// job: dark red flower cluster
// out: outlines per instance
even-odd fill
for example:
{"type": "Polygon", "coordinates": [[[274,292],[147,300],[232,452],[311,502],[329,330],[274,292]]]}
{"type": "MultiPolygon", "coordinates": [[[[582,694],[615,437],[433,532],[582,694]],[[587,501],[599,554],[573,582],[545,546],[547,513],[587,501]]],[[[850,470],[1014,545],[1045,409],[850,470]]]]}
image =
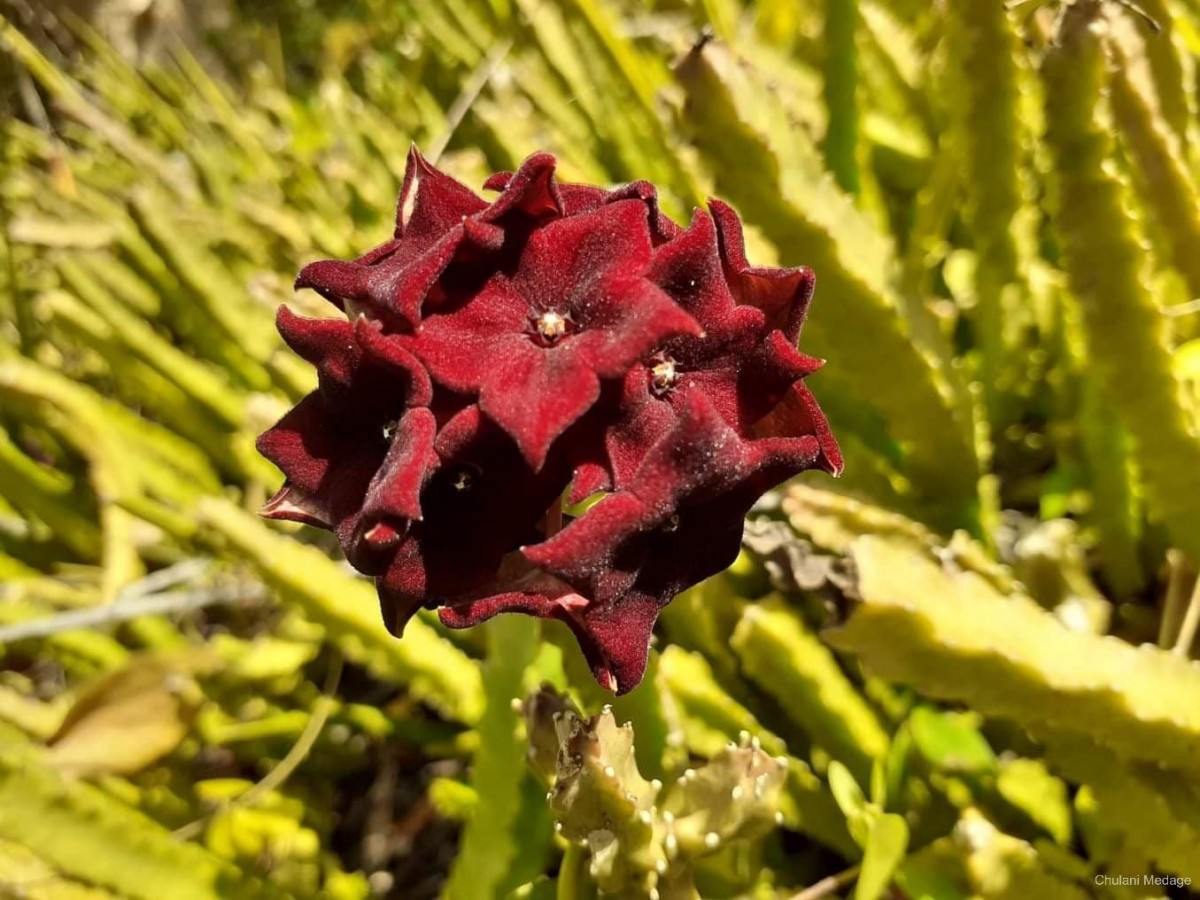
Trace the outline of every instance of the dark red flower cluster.
{"type": "Polygon", "coordinates": [[[821,364],[795,348],[815,282],[810,269],[755,268],[746,261],[740,223],[732,208],[715,200],[684,229],[659,212],[654,186],[641,181],[613,190],[555,182],[553,156],[535,153],[515,172],[492,176],[484,186],[500,193],[490,204],[412,151],[403,183],[394,238],[353,261],[317,261],[301,271],[296,287],[314,289],[345,313],[345,318],[308,320],[281,308],[277,326],[288,345],[317,368],[320,386],[259,439],[258,447],[287,477],[263,514],[334,530],[351,564],[376,580],[386,624],[397,636],[419,607],[437,608],[447,627],[468,627],[505,611],[560,619],[572,628],[600,684],[621,694],[637,685],[644,672],[651,632],[659,612],[677,593],[726,568],[738,553],[744,515],[764,490],[814,466],[836,474],[842,466],[837,444],[803,379],[821,364]]]}

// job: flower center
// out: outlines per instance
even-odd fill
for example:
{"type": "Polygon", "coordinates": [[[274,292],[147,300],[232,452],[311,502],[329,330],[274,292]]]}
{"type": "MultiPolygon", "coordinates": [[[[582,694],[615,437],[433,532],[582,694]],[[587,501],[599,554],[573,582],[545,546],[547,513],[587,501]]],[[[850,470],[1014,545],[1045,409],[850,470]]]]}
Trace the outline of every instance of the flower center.
{"type": "Polygon", "coordinates": [[[663,355],[650,370],[650,383],[651,389],[656,396],[661,396],[671,389],[678,380],[678,374],[675,361],[671,357],[663,355]]]}
{"type": "Polygon", "coordinates": [[[680,524],[680,517],[678,513],[671,515],[661,527],[662,531],[669,534],[678,531],[680,524]]]}
{"type": "Polygon", "coordinates": [[[397,420],[390,420],[383,425],[382,430],[382,436],[385,442],[391,442],[396,432],[398,424],[397,420]]]}
{"type": "Polygon", "coordinates": [[[536,332],[543,342],[547,344],[553,344],[567,334],[568,321],[566,317],[556,311],[550,310],[542,313],[536,317],[533,324],[536,332]]]}
{"type": "Polygon", "coordinates": [[[459,471],[455,474],[451,484],[452,488],[457,492],[461,493],[469,491],[473,485],[474,477],[470,471],[464,469],[459,471]]]}

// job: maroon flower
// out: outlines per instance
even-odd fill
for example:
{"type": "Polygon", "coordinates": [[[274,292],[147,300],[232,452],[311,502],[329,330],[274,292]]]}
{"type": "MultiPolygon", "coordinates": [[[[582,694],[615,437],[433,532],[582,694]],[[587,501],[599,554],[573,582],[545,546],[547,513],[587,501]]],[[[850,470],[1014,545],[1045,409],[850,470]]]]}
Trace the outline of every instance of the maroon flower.
{"type": "Polygon", "coordinates": [[[318,369],[319,387],[258,439],[258,450],[281,469],[286,477],[285,484],[262,511],[269,517],[294,520],[336,531],[350,558],[369,487],[389,458],[389,444],[399,443],[412,455],[418,439],[406,422],[404,430],[397,426],[406,412],[428,405],[433,393],[428,375],[415,358],[393,342],[384,340],[367,318],[359,318],[353,325],[340,319],[307,320],[282,307],[276,320],[281,334],[289,346],[318,369]]]}
{"type": "Polygon", "coordinates": [[[532,467],[541,468],[554,441],[598,400],[602,379],[617,379],[672,336],[702,332],[696,322],[643,275],[653,256],[645,203],[629,199],[574,216],[555,219],[530,233],[514,260],[469,294],[454,297],[425,319],[408,345],[427,366],[433,378],[448,389],[477,396],[480,408],[512,437],[532,467]]]}
{"type": "Polygon", "coordinates": [[[435,607],[481,594],[495,593],[492,587],[507,555],[522,544],[539,542],[545,535],[544,518],[571,475],[561,461],[537,474],[527,465],[516,446],[500,428],[485,418],[476,405],[463,410],[443,426],[433,447],[441,461],[437,472],[426,484],[419,500],[424,517],[415,522],[378,581],[385,622],[394,633],[400,634],[408,617],[423,605],[435,607]]]}
{"type": "Polygon", "coordinates": [[[762,492],[807,468],[841,471],[837,444],[803,379],[821,365],[795,348],[815,283],[810,270],[750,267],[736,213],[716,200],[684,230],[660,212],[654,187],[641,181],[613,190],[555,182],[553,156],[534,153],[517,172],[497,174],[484,185],[501,193],[490,205],[412,151],[405,176],[393,239],[352,262],[324,261],[306,266],[296,283],[323,294],[351,320],[304,320],[281,309],[278,327],[289,345],[318,369],[320,387],[259,439],[259,448],[287,477],[263,513],[334,530],[351,564],[376,578],[386,624],[397,635],[420,607],[438,609],[445,625],[465,628],[504,611],[561,619],[574,630],[599,682],[618,693],[633,688],[644,674],[651,632],[661,608],[681,591],[727,567],[738,552],[744,515],[762,492]],[[574,502],[602,490],[608,494],[573,521],[561,512],[567,490],[574,502]]]}
{"type": "MultiPolygon", "coordinates": [[[[814,277],[810,269],[750,269],[745,263],[740,225],[728,207],[713,201],[716,220],[698,209],[688,230],[657,252],[648,277],[703,326],[703,336],[683,335],[663,342],[657,352],[629,371],[622,388],[622,398],[605,436],[603,454],[580,463],[571,499],[577,501],[601,489],[623,486],[641,462],[647,446],[674,423],[690,387],[703,392],[729,424],[746,436],[767,416],[792,404],[786,402],[790,393],[804,393],[797,410],[812,402],[801,380],[821,366],[821,362],[798,351],[794,344],[813,289],[814,277]],[[794,334],[789,339],[767,316],[785,322],[794,334]]],[[[840,471],[841,461],[837,446],[819,414],[816,419],[774,429],[777,434],[818,434],[822,439],[821,452],[815,464],[831,472],[840,471]]]]}
{"type": "Polygon", "coordinates": [[[745,441],[725,423],[701,391],[690,389],[676,425],[649,448],[626,488],[610,494],[545,542],[523,548],[522,555],[539,570],[556,578],[523,592],[442,609],[442,621],[457,628],[472,625],[503,611],[519,611],[560,618],[574,629],[600,683],[613,690],[626,690],[640,681],[645,669],[650,635],[659,610],[678,593],[729,566],[739,552],[744,516],[761,493],[800,470],[812,467],[821,452],[820,439],[813,435],[745,441]]]}

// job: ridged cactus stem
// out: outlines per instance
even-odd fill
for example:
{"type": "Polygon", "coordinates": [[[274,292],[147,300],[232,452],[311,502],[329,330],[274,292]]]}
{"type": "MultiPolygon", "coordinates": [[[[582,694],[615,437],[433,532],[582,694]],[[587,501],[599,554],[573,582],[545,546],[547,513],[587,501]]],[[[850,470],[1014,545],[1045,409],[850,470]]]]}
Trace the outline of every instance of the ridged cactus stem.
{"type": "Polygon", "coordinates": [[[1200,245],[1200,196],[1180,146],[1166,121],[1157,111],[1154,99],[1132,73],[1132,60],[1118,40],[1109,43],[1111,54],[1111,96],[1114,115],[1123,140],[1132,155],[1147,204],[1160,225],[1168,247],[1171,262],[1184,278],[1191,296],[1200,296],[1200,255],[1195,251],[1200,245]]]}
{"type": "Polygon", "coordinates": [[[1173,0],[1137,0],[1137,8],[1155,25],[1153,30],[1135,14],[1126,17],[1134,19],[1133,24],[1142,34],[1142,41],[1156,102],[1156,106],[1172,135],[1179,143],[1179,149],[1186,153],[1191,137],[1189,133],[1195,112],[1194,89],[1194,64],[1177,25],[1173,0]]]}
{"type": "Polygon", "coordinates": [[[568,842],[561,861],[556,882],[556,900],[583,900],[587,896],[585,876],[587,863],[585,845],[575,842],[568,842]]]}
{"type": "Polygon", "coordinates": [[[570,842],[559,875],[559,897],[577,897],[579,849],[584,846],[590,851],[589,874],[602,891],[663,900],[689,900],[698,896],[692,884],[692,864],[736,840],[761,836],[783,821],[779,806],[788,768],[787,757],[772,757],[748,731],[716,752],[707,764],[687,769],[669,783],[642,777],[635,760],[632,728],[628,723],[618,726],[610,707],[585,720],[567,700],[545,687],[522,704],[530,741],[529,762],[537,774],[551,783],[548,799],[562,838],[570,842]],[[553,773],[548,772],[551,726],[558,741],[553,773]]]}
{"type": "Polygon", "coordinates": [[[1021,107],[1021,47],[1004,4],[951,0],[945,6],[949,53],[952,63],[949,74],[954,114],[954,142],[966,192],[965,217],[973,233],[977,258],[975,323],[980,351],[979,375],[992,428],[1000,432],[1017,414],[1013,402],[1016,357],[1012,346],[1024,303],[1013,292],[1019,292],[1025,276],[1022,265],[1023,244],[1031,243],[1020,231],[1030,220],[1021,214],[1028,206],[1029,189],[1025,169],[1027,130],[1021,107]]]}
{"type": "Polygon", "coordinates": [[[1102,40],[1106,25],[1099,0],[1079,0],[1065,9],[1060,33],[1046,53],[1041,70],[1046,94],[1046,138],[1053,160],[1058,192],[1055,224],[1061,239],[1070,286],[1081,306],[1091,361],[1098,371],[1105,394],[1129,430],[1137,448],[1150,497],[1179,547],[1200,557],[1200,518],[1195,517],[1194,498],[1200,495],[1200,437],[1194,432],[1172,367],[1165,322],[1149,284],[1148,257],[1139,222],[1134,218],[1128,189],[1113,158],[1114,147],[1104,102],[1105,56],[1102,40]]]}
{"type": "Polygon", "coordinates": [[[824,96],[828,114],[828,124],[824,144],[826,165],[841,188],[851,194],[858,194],[860,187],[858,160],[858,105],[856,96],[858,83],[858,58],[856,39],[859,19],[858,0],[826,0],[823,67],[824,71],[824,96]]]}

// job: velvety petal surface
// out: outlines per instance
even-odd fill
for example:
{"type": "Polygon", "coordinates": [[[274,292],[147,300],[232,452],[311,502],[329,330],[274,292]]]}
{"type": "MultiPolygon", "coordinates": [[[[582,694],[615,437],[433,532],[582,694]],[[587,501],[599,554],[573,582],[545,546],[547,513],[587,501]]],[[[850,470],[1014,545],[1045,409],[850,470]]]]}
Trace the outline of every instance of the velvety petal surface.
{"type": "Polygon", "coordinates": [[[417,609],[436,608],[447,627],[468,627],[505,612],[557,619],[570,626],[598,682],[611,691],[627,693],[643,678],[656,618],[676,594],[729,566],[739,551],[744,515],[762,492],[808,468],[841,472],[841,452],[805,380],[823,364],[795,347],[815,284],[810,269],[757,267],[748,263],[740,221],[731,208],[715,199],[683,229],[662,212],[655,186],[640,180],[614,188],[559,183],[551,154],[532,153],[515,172],[494,175],[483,188],[500,192],[488,203],[412,149],[407,162],[392,238],[352,260],[323,260],[304,267],[296,283],[329,299],[345,318],[305,319],[281,308],[277,327],[288,346],[316,369],[318,387],[259,438],[258,449],[282,471],[285,483],[263,508],[263,515],[333,530],[350,564],[375,579],[384,622],[398,637],[417,609]]]}
{"type": "Polygon", "coordinates": [[[730,287],[738,303],[761,309],[773,327],[782,330],[793,344],[797,341],[815,289],[815,274],[808,267],[780,268],[752,266],[746,259],[744,237],[740,219],[732,208],[720,200],[710,199],[709,206],[718,229],[722,261],[730,287]]]}

